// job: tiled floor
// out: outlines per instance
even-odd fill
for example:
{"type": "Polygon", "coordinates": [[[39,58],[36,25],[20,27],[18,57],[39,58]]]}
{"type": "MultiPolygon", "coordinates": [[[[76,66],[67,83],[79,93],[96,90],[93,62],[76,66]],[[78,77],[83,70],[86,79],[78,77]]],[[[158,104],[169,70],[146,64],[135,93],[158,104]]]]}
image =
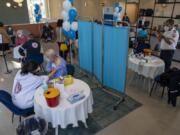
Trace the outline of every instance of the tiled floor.
{"type": "MultiPolygon", "coordinates": [[[[165,97],[162,101],[160,98],[158,94],[161,94],[159,93],[154,93],[152,97],[148,97],[148,91],[143,89],[140,81],[139,85],[135,84],[128,85],[127,88],[127,94],[143,104],[143,106],[134,111],[129,114],[98,133],[96,134],[99,135],[180,135],[180,127],[179,129],[180,121],[180,99],[178,103],[177,108],[173,108],[171,105],[167,105],[165,97]]],[[[15,129],[17,125],[18,121],[18,119],[16,116],[14,124],[11,123],[11,115],[10,113],[4,106],[0,105],[0,135],[15,135],[15,129]]],[[[4,74],[5,70],[4,65],[0,56],[0,63],[1,61],[0,70],[0,89],[5,89],[11,92],[11,90],[13,82],[13,77],[18,69],[14,70],[15,67],[18,68],[18,64],[14,62],[9,64],[12,70],[12,66],[13,68],[13,73],[9,75],[4,74]]],[[[55,45],[45,45],[45,49],[51,46],[55,47],[55,45]]],[[[180,64],[174,63],[173,64],[180,68],[180,64]]],[[[129,75],[133,74],[129,70],[128,75],[129,75]]],[[[12,60],[11,57],[10,60],[12,60]]]]}

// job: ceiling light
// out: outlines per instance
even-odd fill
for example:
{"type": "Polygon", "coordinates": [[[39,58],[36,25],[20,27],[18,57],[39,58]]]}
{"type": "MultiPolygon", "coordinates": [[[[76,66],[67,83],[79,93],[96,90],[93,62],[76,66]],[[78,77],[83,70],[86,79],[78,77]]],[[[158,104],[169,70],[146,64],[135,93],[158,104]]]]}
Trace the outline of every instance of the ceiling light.
{"type": "Polygon", "coordinates": [[[18,3],[18,6],[21,7],[24,5],[22,3],[18,3]]]}
{"type": "Polygon", "coordinates": [[[12,0],[17,3],[21,3],[25,0],[12,0]]]}
{"type": "Polygon", "coordinates": [[[15,5],[12,7],[16,9],[18,7],[15,5]]]}
{"type": "Polygon", "coordinates": [[[7,2],[6,5],[7,7],[11,7],[11,3],[9,2],[7,2]]]}

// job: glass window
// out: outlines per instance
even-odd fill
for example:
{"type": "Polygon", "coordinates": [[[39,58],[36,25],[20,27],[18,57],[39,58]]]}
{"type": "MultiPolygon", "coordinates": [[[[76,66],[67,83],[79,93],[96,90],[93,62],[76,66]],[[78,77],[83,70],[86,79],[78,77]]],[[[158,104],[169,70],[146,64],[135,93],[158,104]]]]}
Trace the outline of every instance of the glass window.
{"type": "Polygon", "coordinates": [[[44,19],[47,18],[47,7],[46,0],[27,0],[28,9],[29,15],[30,24],[31,23],[35,23],[36,22],[35,19],[35,15],[34,11],[35,7],[34,6],[35,4],[39,4],[41,9],[42,18],[44,19]]]}

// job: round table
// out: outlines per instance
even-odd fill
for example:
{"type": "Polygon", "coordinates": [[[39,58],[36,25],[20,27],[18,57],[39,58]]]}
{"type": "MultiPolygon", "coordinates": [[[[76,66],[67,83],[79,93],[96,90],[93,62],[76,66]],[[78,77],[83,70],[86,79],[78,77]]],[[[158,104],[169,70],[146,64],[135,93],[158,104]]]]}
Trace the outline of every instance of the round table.
{"type": "Polygon", "coordinates": [[[144,58],[147,60],[143,60],[138,58],[133,55],[131,56],[129,56],[128,64],[128,68],[137,73],[140,75],[141,75],[147,78],[153,79],[158,75],[159,75],[164,72],[165,67],[165,63],[160,58],[153,56],[148,56],[144,58]],[[148,62],[147,63],[144,61],[148,60],[148,62]]]}
{"type": "Polygon", "coordinates": [[[55,87],[59,89],[60,89],[61,96],[60,99],[60,103],[57,107],[53,108],[48,107],[44,95],[43,96],[44,91],[42,87],[39,87],[36,92],[34,98],[34,110],[36,115],[40,117],[45,119],[48,122],[52,123],[53,128],[59,129],[58,128],[58,126],[61,126],[61,128],[66,128],[69,124],[73,124],[73,127],[77,127],[78,125],[78,121],[82,121],[85,125],[86,127],[86,119],[88,118],[88,114],[91,113],[92,113],[93,109],[92,104],[93,106],[93,100],[92,93],[89,86],[84,82],[80,80],[76,79],[74,79],[74,83],[73,84],[63,88],[63,85],[61,84],[55,84],[55,87]],[[86,96],[83,99],[73,104],[70,103],[67,99],[68,97],[74,93],[78,93],[76,92],[84,92],[82,93],[86,96]]]}

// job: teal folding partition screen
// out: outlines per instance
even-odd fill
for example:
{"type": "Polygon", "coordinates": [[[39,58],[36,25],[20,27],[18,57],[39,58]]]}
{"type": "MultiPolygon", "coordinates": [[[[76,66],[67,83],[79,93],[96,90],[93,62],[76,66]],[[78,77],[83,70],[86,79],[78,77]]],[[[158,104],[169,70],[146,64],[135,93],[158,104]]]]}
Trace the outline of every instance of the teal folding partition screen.
{"type": "Polygon", "coordinates": [[[92,50],[92,24],[93,26],[92,22],[82,21],[78,21],[78,33],[79,41],[78,39],[79,51],[79,64],[81,68],[90,73],[92,73],[93,63],[92,58],[93,60],[92,53],[93,53],[92,50]]]}
{"type": "Polygon", "coordinates": [[[93,73],[100,82],[102,82],[102,25],[101,25],[94,23],[93,24],[93,73]]]}
{"type": "Polygon", "coordinates": [[[128,41],[129,28],[127,27],[118,27],[104,26],[104,72],[103,85],[114,89],[119,91],[120,92],[124,93],[125,91],[126,72],[128,53],[128,45],[129,39],[128,41]]]}

